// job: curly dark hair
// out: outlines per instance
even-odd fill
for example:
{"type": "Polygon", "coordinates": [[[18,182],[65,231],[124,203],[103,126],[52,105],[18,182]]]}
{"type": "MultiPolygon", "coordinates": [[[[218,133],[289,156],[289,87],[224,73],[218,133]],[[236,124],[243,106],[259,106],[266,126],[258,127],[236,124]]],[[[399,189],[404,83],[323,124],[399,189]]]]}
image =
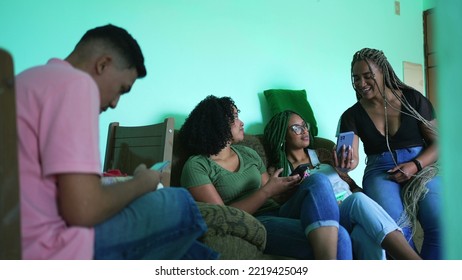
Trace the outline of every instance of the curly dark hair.
{"type": "Polygon", "coordinates": [[[235,120],[234,112],[234,108],[239,111],[233,100],[229,97],[217,97],[210,94],[195,107],[186,119],[179,132],[179,139],[182,146],[187,151],[188,156],[197,155],[201,155],[208,156],[217,154],[232,140],[231,127],[235,120]]]}

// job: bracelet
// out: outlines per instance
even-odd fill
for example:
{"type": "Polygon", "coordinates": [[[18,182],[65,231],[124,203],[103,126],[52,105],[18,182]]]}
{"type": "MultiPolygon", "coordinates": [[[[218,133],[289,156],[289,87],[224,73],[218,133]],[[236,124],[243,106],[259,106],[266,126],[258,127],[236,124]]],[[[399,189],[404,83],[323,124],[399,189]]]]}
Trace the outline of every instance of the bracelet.
{"type": "Polygon", "coordinates": [[[421,164],[420,161],[414,158],[412,161],[417,167],[418,172],[419,172],[423,169],[421,164]]]}

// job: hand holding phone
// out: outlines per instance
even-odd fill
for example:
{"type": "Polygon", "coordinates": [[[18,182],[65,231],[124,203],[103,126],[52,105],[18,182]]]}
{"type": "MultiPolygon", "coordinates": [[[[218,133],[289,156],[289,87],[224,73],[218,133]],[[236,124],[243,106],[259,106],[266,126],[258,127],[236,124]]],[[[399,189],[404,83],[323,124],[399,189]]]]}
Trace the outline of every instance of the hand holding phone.
{"type": "Polygon", "coordinates": [[[301,164],[295,168],[291,173],[289,176],[293,176],[297,174],[299,175],[301,180],[300,179],[300,183],[305,177],[309,176],[309,173],[307,171],[309,168],[309,164],[301,164]]]}
{"type": "Polygon", "coordinates": [[[353,143],[354,136],[354,132],[352,131],[348,131],[350,132],[346,132],[340,133],[337,139],[337,144],[336,149],[337,155],[339,159],[343,159],[346,158],[347,154],[346,154],[348,147],[352,147],[353,143]],[[345,147],[345,151],[342,155],[342,149],[344,145],[345,147]]]}
{"type": "Polygon", "coordinates": [[[289,176],[293,176],[297,174],[301,177],[303,177],[304,174],[307,169],[309,168],[309,164],[301,164],[295,168],[291,173],[289,176]]]}
{"type": "MultiPolygon", "coordinates": [[[[159,172],[163,172],[163,171],[170,163],[170,161],[161,161],[163,162],[158,162],[153,165],[150,169],[153,170],[155,170],[159,172]]],[[[159,190],[165,187],[163,185],[160,181],[157,186],[156,190],[159,190]]]]}

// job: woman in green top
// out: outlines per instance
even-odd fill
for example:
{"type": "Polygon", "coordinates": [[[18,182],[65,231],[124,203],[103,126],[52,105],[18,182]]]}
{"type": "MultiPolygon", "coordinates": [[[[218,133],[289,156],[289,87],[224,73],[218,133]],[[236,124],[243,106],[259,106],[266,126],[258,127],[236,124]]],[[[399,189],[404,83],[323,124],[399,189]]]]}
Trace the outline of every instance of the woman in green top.
{"type": "Polygon", "coordinates": [[[180,130],[180,140],[190,156],[183,168],[181,179],[181,185],[187,188],[197,201],[232,206],[252,214],[261,221],[267,230],[267,242],[266,253],[302,259],[352,259],[351,239],[345,229],[339,225],[339,210],[335,197],[328,195],[332,192],[317,183],[328,180],[323,174],[310,176],[308,183],[298,186],[300,175],[278,177],[283,169],[278,169],[270,177],[262,160],[255,151],[247,147],[235,144],[244,139],[243,123],[238,116],[239,111],[232,98],[208,96],[193,109],[180,130]],[[287,201],[279,203],[276,198],[288,193],[293,193],[287,201]]]}

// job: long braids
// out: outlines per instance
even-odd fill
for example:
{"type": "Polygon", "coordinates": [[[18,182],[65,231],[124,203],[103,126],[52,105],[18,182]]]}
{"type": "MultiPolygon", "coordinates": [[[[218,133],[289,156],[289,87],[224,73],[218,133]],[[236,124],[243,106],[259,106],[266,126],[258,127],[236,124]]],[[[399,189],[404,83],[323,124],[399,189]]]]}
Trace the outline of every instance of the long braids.
{"type": "MultiPolygon", "coordinates": [[[[370,72],[373,73],[370,65],[370,61],[376,64],[382,72],[384,80],[384,88],[379,90],[384,99],[385,119],[385,133],[387,146],[391,154],[393,155],[392,151],[389,145],[388,134],[388,126],[387,105],[400,112],[416,119],[436,134],[438,133],[435,127],[415,110],[406,99],[404,95],[397,94],[399,91],[405,89],[416,91],[415,89],[407,85],[399,79],[383,52],[379,50],[367,48],[364,48],[354,54],[351,65],[352,80],[353,78],[353,67],[356,62],[363,61],[367,63],[370,72]],[[399,100],[402,105],[409,112],[406,112],[392,106],[388,101],[385,94],[385,86],[389,88],[395,97],[399,100]]],[[[413,177],[402,189],[404,209],[405,210],[397,222],[400,227],[412,226],[412,237],[415,233],[417,226],[418,202],[423,199],[428,191],[426,184],[438,173],[439,169],[435,163],[427,166],[413,177]]],[[[357,92],[353,82],[356,93],[358,101],[361,97],[357,92]]],[[[394,157],[392,156],[394,162],[396,166],[398,165],[394,157]]],[[[373,76],[374,81],[377,87],[377,82],[373,76]]]]}
{"type": "Polygon", "coordinates": [[[283,168],[281,175],[284,176],[288,176],[288,167],[289,162],[286,155],[286,141],[287,125],[289,121],[292,111],[283,111],[273,116],[269,122],[265,127],[264,132],[264,139],[263,143],[268,160],[268,165],[277,168],[283,168]]]}

